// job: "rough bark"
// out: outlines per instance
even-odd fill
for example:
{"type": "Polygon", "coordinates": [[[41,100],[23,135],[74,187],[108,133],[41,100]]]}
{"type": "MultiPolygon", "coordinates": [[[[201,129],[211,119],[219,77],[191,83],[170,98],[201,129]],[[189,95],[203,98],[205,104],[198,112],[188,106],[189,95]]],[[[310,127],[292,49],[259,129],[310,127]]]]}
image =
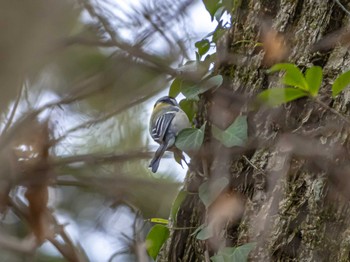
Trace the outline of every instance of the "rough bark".
{"type": "MultiPolygon", "coordinates": [[[[238,221],[227,223],[223,229],[226,246],[235,246],[249,242],[257,242],[257,246],[251,255],[251,261],[348,261],[350,246],[350,207],[348,202],[350,195],[349,126],[335,113],[323,106],[305,98],[274,109],[261,108],[253,111],[246,104],[261,90],[277,85],[279,78],[275,75],[267,75],[263,51],[255,48],[254,44],[261,39],[263,26],[270,26],[285,36],[289,51],[285,61],[295,63],[302,68],[312,65],[322,66],[324,71],[324,79],[321,89],[320,100],[347,118],[349,114],[350,91],[346,91],[334,100],[331,98],[330,83],[342,72],[349,69],[350,60],[348,47],[340,46],[326,50],[314,51],[315,44],[325,36],[339,29],[348,27],[350,19],[334,1],[312,0],[252,0],[243,2],[233,16],[232,28],[217,50],[219,59],[217,68],[225,77],[224,85],[218,90],[206,94],[201,97],[199,123],[206,121],[222,127],[228,126],[238,114],[247,114],[249,121],[249,143],[245,149],[226,149],[212,139],[208,128],[206,142],[201,155],[193,158],[184,188],[195,193],[203,180],[226,175],[230,178],[230,192],[242,196],[245,201],[244,213],[238,221]],[[225,58],[232,54],[244,57],[243,62],[226,61],[225,58]]],[[[217,246],[198,240],[192,235],[194,228],[204,223],[207,215],[204,207],[197,194],[189,194],[179,210],[176,227],[189,229],[173,230],[159,261],[203,261],[215,253],[217,246]]]]}

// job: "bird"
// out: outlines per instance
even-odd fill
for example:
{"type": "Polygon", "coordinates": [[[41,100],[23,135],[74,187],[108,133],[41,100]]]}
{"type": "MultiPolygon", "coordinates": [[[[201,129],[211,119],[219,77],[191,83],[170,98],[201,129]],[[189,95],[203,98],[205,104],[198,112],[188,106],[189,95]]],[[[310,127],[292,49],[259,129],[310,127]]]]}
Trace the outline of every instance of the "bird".
{"type": "Polygon", "coordinates": [[[170,150],[174,148],[176,137],[181,130],[191,127],[190,122],[186,114],[180,107],[178,103],[175,98],[169,96],[165,96],[158,99],[154,105],[149,124],[149,130],[150,134],[154,141],[160,145],[156,151],[154,156],[149,165],[153,173],[157,172],[161,158],[166,150],[170,150]]]}

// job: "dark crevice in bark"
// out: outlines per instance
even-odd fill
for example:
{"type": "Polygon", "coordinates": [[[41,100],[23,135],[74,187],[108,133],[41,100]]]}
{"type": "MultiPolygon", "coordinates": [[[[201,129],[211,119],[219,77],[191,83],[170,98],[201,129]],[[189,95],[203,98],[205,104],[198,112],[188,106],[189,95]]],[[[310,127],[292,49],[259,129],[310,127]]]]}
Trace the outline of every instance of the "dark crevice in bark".
{"type": "Polygon", "coordinates": [[[265,16],[270,17],[274,17],[277,15],[278,11],[280,8],[280,0],[273,0],[275,1],[267,0],[261,0],[262,11],[264,15],[265,16]]]}
{"type": "Polygon", "coordinates": [[[298,21],[300,18],[302,13],[304,2],[304,0],[298,0],[296,6],[296,7],[294,11],[293,16],[290,16],[286,27],[286,32],[289,32],[289,30],[294,28],[298,22],[298,21]]]}

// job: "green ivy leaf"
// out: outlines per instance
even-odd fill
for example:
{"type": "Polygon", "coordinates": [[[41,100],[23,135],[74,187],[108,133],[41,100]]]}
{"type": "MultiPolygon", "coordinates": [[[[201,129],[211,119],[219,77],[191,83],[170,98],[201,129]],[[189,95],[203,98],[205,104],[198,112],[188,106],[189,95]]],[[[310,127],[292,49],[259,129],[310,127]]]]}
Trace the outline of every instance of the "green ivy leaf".
{"type": "Polygon", "coordinates": [[[213,256],[210,258],[212,262],[230,262],[229,259],[229,257],[224,255],[217,255],[213,256]]]}
{"type": "Polygon", "coordinates": [[[223,77],[220,75],[216,75],[212,77],[207,80],[205,84],[206,85],[208,89],[222,85],[223,81],[223,77]]]}
{"type": "Polygon", "coordinates": [[[212,42],[217,43],[221,38],[228,30],[222,25],[222,21],[220,21],[217,26],[215,30],[213,32],[212,42]]]}
{"type": "Polygon", "coordinates": [[[211,19],[213,22],[214,16],[217,10],[220,7],[221,3],[220,5],[220,0],[203,0],[203,5],[204,3],[205,7],[211,16],[211,19]]]}
{"type": "Polygon", "coordinates": [[[202,144],[204,139],[205,123],[200,129],[194,128],[188,128],[181,131],[176,138],[175,146],[179,149],[186,152],[193,151],[198,151],[202,144]]]}
{"type": "Polygon", "coordinates": [[[314,66],[306,70],[305,78],[308,85],[310,94],[315,97],[317,95],[322,82],[323,75],[322,70],[322,68],[318,66],[314,66]]]}
{"type": "Polygon", "coordinates": [[[181,92],[187,99],[199,101],[199,95],[211,89],[212,88],[217,87],[221,85],[223,81],[223,77],[221,75],[217,75],[202,81],[198,86],[196,85],[192,85],[184,83],[183,84],[181,90],[181,92]]]}
{"type": "Polygon", "coordinates": [[[162,246],[169,236],[169,230],[166,226],[157,224],[152,227],[148,234],[146,238],[146,247],[149,255],[155,260],[162,246]]]}
{"type": "Polygon", "coordinates": [[[201,185],[198,190],[199,196],[199,197],[205,206],[208,207],[212,204],[225,188],[229,183],[229,181],[226,177],[222,177],[212,181],[207,181],[201,184],[201,185]]]}
{"type": "Polygon", "coordinates": [[[213,237],[214,234],[212,228],[211,228],[207,226],[207,227],[202,228],[197,234],[196,237],[198,240],[206,240],[212,237],[213,237]]]}
{"type": "Polygon", "coordinates": [[[202,56],[208,52],[210,48],[210,44],[209,40],[205,39],[202,40],[195,43],[195,46],[198,50],[199,55],[202,56]]]}
{"type": "Polygon", "coordinates": [[[332,89],[332,96],[335,97],[342,91],[347,87],[350,85],[350,71],[347,71],[338,76],[334,83],[333,82],[332,89]]]}
{"type": "Polygon", "coordinates": [[[203,229],[205,227],[207,227],[203,224],[202,224],[198,227],[197,227],[195,231],[190,234],[190,236],[194,236],[198,234],[197,233],[203,229]]]}
{"type": "Polygon", "coordinates": [[[224,131],[220,130],[220,129],[213,125],[212,126],[212,133],[214,137],[227,147],[239,146],[243,146],[247,140],[248,132],[247,117],[245,116],[240,116],[236,118],[236,120],[224,131]]]}
{"type": "Polygon", "coordinates": [[[195,114],[196,114],[198,108],[197,107],[197,102],[194,100],[188,99],[184,99],[179,102],[179,104],[180,108],[185,112],[191,123],[193,119],[195,114]]]}
{"type": "Polygon", "coordinates": [[[262,91],[257,97],[258,100],[265,103],[270,106],[274,107],[297,99],[302,97],[309,96],[307,95],[309,94],[302,90],[294,88],[273,88],[262,91]]]}
{"type": "Polygon", "coordinates": [[[283,83],[286,85],[293,86],[301,89],[307,91],[309,91],[308,83],[306,81],[302,73],[298,67],[294,64],[286,63],[275,64],[271,69],[270,67],[269,72],[274,72],[284,70],[282,71],[286,71],[285,75],[283,78],[283,83]]]}
{"type": "Polygon", "coordinates": [[[218,22],[222,19],[221,18],[225,11],[226,11],[224,6],[220,6],[216,11],[214,15],[216,21],[218,22]]]}
{"type": "Polygon", "coordinates": [[[180,206],[186,197],[187,196],[187,192],[182,190],[180,190],[174,201],[172,205],[171,212],[171,213],[170,217],[173,222],[176,222],[176,218],[178,210],[179,210],[180,206]]]}
{"type": "Polygon", "coordinates": [[[191,85],[188,83],[184,83],[181,88],[181,92],[187,99],[192,100],[199,101],[199,96],[198,96],[201,92],[200,88],[199,87],[195,85],[191,85]]]}
{"type": "Polygon", "coordinates": [[[169,92],[169,96],[175,98],[176,98],[181,91],[182,82],[183,81],[178,78],[175,78],[170,86],[169,92]]]}
{"type": "Polygon", "coordinates": [[[227,247],[219,251],[217,255],[211,257],[212,262],[233,262],[231,261],[238,262],[244,262],[248,261],[248,256],[251,251],[256,245],[256,243],[249,243],[236,247],[227,247]]]}
{"type": "Polygon", "coordinates": [[[245,262],[248,260],[248,256],[252,249],[255,248],[256,244],[257,243],[248,243],[243,245],[242,245],[235,248],[231,256],[231,261],[244,262],[245,262]]]}

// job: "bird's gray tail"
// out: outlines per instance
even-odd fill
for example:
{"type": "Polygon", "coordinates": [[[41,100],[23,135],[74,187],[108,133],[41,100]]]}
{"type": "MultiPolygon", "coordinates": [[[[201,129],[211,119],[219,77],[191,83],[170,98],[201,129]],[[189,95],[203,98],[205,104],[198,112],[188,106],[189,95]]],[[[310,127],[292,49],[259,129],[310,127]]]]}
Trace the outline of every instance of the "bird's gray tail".
{"type": "Polygon", "coordinates": [[[162,157],[168,146],[168,143],[164,143],[162,144],[161,144],[155,153],[154,157],[153,158],[150,163],[149,168],[150,166],[153,173],[157,172],[157,170],[159,166],[160,161],[162,157]]]}

